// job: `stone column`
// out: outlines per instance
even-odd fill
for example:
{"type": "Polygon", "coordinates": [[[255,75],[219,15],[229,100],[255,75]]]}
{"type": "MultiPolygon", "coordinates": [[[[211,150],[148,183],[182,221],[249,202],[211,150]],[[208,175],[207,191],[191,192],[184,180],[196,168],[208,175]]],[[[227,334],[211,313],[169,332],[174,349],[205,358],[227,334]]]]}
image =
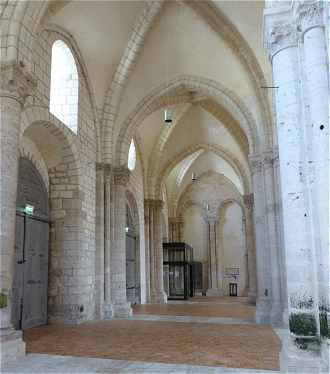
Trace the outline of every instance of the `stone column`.
{"type": "Polygon", "coordinates": [[[113,315],[111,293],[111,257],[112,243],[114,239],[114,227],[116,223],[114,219],[114,208],[113,204],[112,193],[114,189],[112,168],[110,164],[103,164],[103,175],[104,203],[104,219],[103,223],[104,227],[104,299],[103,314],[105,319],[110,319],[113,315]]]}
{"type": "Polygon", "coordinates": [[[246,220],[245,216],[242,216],[242,234],[243,240],[244,256],[244,257],[245,279],[245,281],[244,279],[245,284],[244,288],[242,292],[242,296],[248,296],[249,290],[249,260],[247,244],[246,237],[246,220]]]}
{"type": "Polygon", "coordinates": [[[145,240],[145,263],[146,285],[146,298],[147,302],[151,302],[150,276],[150,248],[151,230],[150,223],[152,218],[151,217],[152,212],[150,211],[150,207],[148,201],[150,200],[145,200],[144,203],[144,218],[145,240]]]}
{"type": "Polygon", "coordinates": [[[127,317],[132,315],[132,310],[130,305],[127,301],[126,290],[126,221],[126,187],[129,181],[129,177],[130,173],[128,169],[124,167],[118,167],[113,169],[114,185],[114,199],[113,203],[114,207],[114,228],[113,247],[110,251],[110,268],[111,290],[111,296],[112,312],[114,317],[127,317]]]}
{"type": "Polygon", "coordinates": [[[150,275],[150,299],[152,303],[167,303],[167,296],[164,291],[163,278],[163,254],[162,235],[161,216],[161,212],[163,205],[163,201],[159,200],[145,199],[145,209],[147,212],[149,231],[149,241],[150,275]]]}
{"type": "Polygon", "coordinates": [[[320,332],[319,307],[323,292],[322,285],[326,283],[325,288],[326,298],[329,298],[329,270],[322,266],[322,261],[329,265],[328,232],[329,197],[328,165],[329,119],[328,115],[329,103],[329,81],[325,39],[323,25],[324,7],[329,7],[326,1],[295,1],[275,11],[265,11],[265,38],[272,63],[274,83],[276,87],[276,106],[277,116],[276,121],[279,149],[283,228],[283,242],[285,250],[286,276],[286,289],[288,301],[288,313],[291,334],[287,333],[282,336],[281,371],[292,372],[329,372],[329,346],[321,340],[320,352],[308,348],[301,351],[293,341],[297,336],[309,334],[318,336],[320,332]],[[303,334],[296,327],[305,322],[307,331],[303,334]],[[327,277],[327,283],[322,281],[327,277]]]}
{"type": "Polygon", "coordinates": [[[326,31],[324,21],[324,8],[328,4],[320,2],[301,2],[296,5],[295,11],[300,29],[303,53],[303,66],[305,78],[303,87],[306,111],[306,134],[309,141],[309,185],[310,183],[313,215],[314,238],[318,261],[318,277],[320,297],[320,303],[330,308],[329,271],[329,69],[329,64],[326,47],[326,31]]]}
{"type": "Polygon", "coordinates": [[[265,218],[265,190],[263,172],[262,157],[259,155],[250,155],[249,159],[252,176],[254,203],[253,215],[254,221],[254,231],[256,250],[256,263],[257,285],[256,312],[256,319],[257,323],[270,323],[271,295],[271,279],[270,258],[269,249],[267,245],[267,236],[266,232],[267,228],[265,218]]]}
{"type": "Polygon", "coordinates": [[[247,194],[249,195],[244,195],[243,199],[245,208],[245,237],[247,252],[248,276],[249,281],[248,284],[248,294],[247,294],[249,301],[254,304],[256,301],[256,288],[257,290],[256,281],[256,261],[255,244],[253,222],[253,207],[254,201],[253,194],[247,194]]]}
{"type": "Polygon", "coordinates": [[[315,276],[315,256],[312,243],[310,213],[306,180],[306,150],[304,142],[304,134],[300,90],[300,62],[298,53],[296,32],[290,19],[287,23],[275,23],[270,27],[269,48],[272,57],[272,61],[274,85],[278,87],[276,92],[277,128],[278,137],[283,214],[284,234],[284,239],[287,273],[287,284],[289,303],[289,314],[294,315],[304,312],[299,305],[308,305],[309,313],[318,319],[317,307],[315,276]]]}
{"type": "Polygon", "coordinates": [[[36,85],[32,77],[25,73],[22,68],[15,64],[10,64],[6,65],[0,65],[0,137],[1,144],[0,155],[1,178],[0,179],[0,204],[1,210],[0,225],[1,285],[1,294],[2,304],[0,310],[0,327],[1,359],[3,363],[19,356],[25,354],[25,344],[22,339],[22,335],[21,331],[15,331],[11,324],[11,307],[12,285],[14,273],[15,251],[15,222],[18,175],[19,143],[21,114],[25,98],[32,93],[36,85]]]}
{"type": "MultiPolygon", "coordinates": [[[[282,200],[281,195],[282,197],[280,182],[280,174],[279,157],[274,158],[274,169],[276,185],[275,188],[275,198],[277,225],[277,233],[279,253],[280,280],[281,284],[281,298],[283,311],[282,320],[284,326],[288,329],[288,308],[287,285],[287,274],[285,256],[285,252],[283,236],[284,231],[283,222],[282,200]]],[[[278,155],[278,149],[277,152],[278,155]]]]}
{"type": "Polygon", "coordinates": [[[104,185],[104,180],[103,163],[96,163],[96,222],[95,226],[96,230],[96,244],[95,267],[95,279],[96,289],[95,294],[96,306],[95,310],[97,319],[103,319],[104,311],[104,296],[105,284],[104,279],[105,277],[104,264],[104,212],[105,208],[104,203],[104,194],[105,190],[104,185]]]}
{"type": "Polygon", "coordinates": [[[221,280],[218,279],[220,274],[219,270],[219,266],[217,246],[218,239],[217,234],[217,227],[219,222],[217,218],[211,217],[206,217],[207,227],[207,242],[208,254],[209,262],[208,260],[209,268],[209,283],[207,292],[207,296],[223,296],[223,291],[221,287],[221,280]]]}
{"type": "Polygon", "coordinates": [[[263,164],[265,200],[266,205],[265,210],[268,240],[267,241],[269,249],[271,268],[271,302],[270,321],[273,326],[282,326],[283,322],[283,315],[282,317],[283,308],[281,300],[281,287],[280,264],[280,257],[278,232],[277,227],[279,223],[277,219],[276,198],[276,188],[274,162],[278,157],[277,151],[273,150],[263,153],[263,164]]]}

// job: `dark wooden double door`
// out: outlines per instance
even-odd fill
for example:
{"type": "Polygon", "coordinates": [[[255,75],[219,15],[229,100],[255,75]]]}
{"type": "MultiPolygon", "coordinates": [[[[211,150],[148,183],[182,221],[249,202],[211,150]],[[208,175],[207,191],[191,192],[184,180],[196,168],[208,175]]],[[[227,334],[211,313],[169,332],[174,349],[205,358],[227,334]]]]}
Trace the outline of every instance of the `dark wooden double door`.
{"type": "Polygon", "coordinates": [[[16,223],[15,260],[13,285],[12,294],[12,323],[16,329],[25,329],[45,324],[47,323],[47,301],[48,279],[48,261],[49,233],[48,210],[48,194],[42,179],[32,162],[24,158],[20,158],[19,171],[17,200],[16,223]],[[33,214],[26,214],[24,209],[27,203],[35,208],[33,214]]]}
{"type": "Polygon", "coordinates": [[[48,223],[29,216],[17,213],[16,218],[15,272],[13,287],[13,303],[12,318],[15,328],[20,329],[24,329],[45,324],[47,323],[47,299],[48,277],[48,223]]]}

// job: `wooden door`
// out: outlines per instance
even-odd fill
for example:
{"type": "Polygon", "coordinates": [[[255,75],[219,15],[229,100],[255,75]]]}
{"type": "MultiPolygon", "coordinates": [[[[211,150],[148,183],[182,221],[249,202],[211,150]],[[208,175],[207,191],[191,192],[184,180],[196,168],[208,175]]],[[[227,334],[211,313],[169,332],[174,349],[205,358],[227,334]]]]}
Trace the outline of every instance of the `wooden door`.
{"type": "Polygon", "coordinates": [[[127,301],[135,304],[136,278],[136,243],[135,236],[126,233],[126,285],[127,301]]]}
{"type": "Polygon", "coordinates": [[[48,194],[42,178],[40,174],[31,161],[25,158],[20,158],[19,168],[17,198],[15,257],[15,264],[13,285],[12,316],[12,320],[13,324],[16,329],[24,329],[48,323],[47,322],[47,299],[48,277],[48,248],[49,232],[48,215],[49,211],[48,206],[48,194]],[[34,207],[33,215],[26,214],[25,207],[28,204],[34,207]]]}
{"type": "Polygon", "coordinates": [[[47,323],[47,299],[48,277],[48,223],[28,217],[26,219],[26,229],[24,253],[25,252],[24,272],[22,324],[22,328],[24,329],[45,324],[47,323]]]}
{"type": "Polygon", "coordinates": [[[24,219],[25,219],[23,215],[16,215],[16,231],[15,254],[15,266],[13,284],[12,310],[12,322],[15,329],[21,329],[21,313],[23,293],[24,271],[24,230],[25,226],[24,219]]]}

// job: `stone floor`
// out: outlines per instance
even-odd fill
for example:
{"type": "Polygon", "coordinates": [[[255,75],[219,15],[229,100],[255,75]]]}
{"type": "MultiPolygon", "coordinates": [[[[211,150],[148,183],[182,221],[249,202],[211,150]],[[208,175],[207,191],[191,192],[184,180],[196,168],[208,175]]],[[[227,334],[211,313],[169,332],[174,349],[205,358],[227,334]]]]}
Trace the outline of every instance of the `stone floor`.
{"type": "Polygon", "coordinates": [[[184,301],[182,302],[178,301],[170,302],[167,304],[152,304],[136,305],[132,308],[135,315],[141,314],[186,316],[212,317],[235,318],[250,321],[255,321],[255,306],[248,304],[246,298],[231,298],[227,297],[223,298],[201,297],[197,297],[188,302],[184,301]]]}
{"type": "Polygon", "coordinates": [[[25,358],[8,364],[2,368],[1,373],[5,374],[16,373],[44,374],[45,373],[87,373],[91,374],[102,373],[106,374],[129,373],[144,373],[157,374],[161,373],[172,374],[172,373],[179,374],[246,374],[279,374],[279,372],[242,369],[236,369],[220,367],[195,366],[189,365],[166,364],[147,362],[140,362],[119,360],[75,357],[67,356],[36,354],[28,354],[25,358]]]}
{"type": "Polygon", "coordinates": [[[108,373],[132,372],[207,373],[243,373],[273,370],[279,370],[279,360],[280,340],[270,326],[255,325],[254,321],[255,308],[242,299],[224,298],[220,299],[206,298],[195,298],[187,302],[171,302],[167,305],[134,306],[134,316],[128,319],[91,322],[76,326],[51,325],[30,329],[24,332],[28,355],[24,359],[8,365],[3,372],[24,373],[28,372],[39,373],[99,372],[108,373]]]}
{"type": "Polygon", "coordinates": [[[84,324],[77,326],[50,325],[27,330],[24,334],[24,338],[27,344],[27,352],[65,355],[85,357],[108,358],[123,360],[143,361],[197,365],[218,366],[275,370],[279,368],[278,357],[280,345],[278,337],[269,326],[196,323],[166,322],[127,320],[112,320],[84,324]]]}

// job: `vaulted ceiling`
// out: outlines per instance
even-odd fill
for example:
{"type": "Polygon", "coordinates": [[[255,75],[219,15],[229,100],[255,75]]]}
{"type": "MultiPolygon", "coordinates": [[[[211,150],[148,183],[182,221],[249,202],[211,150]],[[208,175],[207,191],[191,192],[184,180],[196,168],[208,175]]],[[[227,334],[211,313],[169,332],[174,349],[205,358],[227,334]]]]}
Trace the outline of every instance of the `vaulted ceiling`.
{"type": "MultiPolygon", "coordinates": [[[[165,1],[163,7],[140,47],[139,55],[123,91],[113,134],[114,144],[120,132],[121,125],[139,103],[155,88],[183,74],[206,78],[219,83],[231,92],[250,110],[257,126],[264,126],[266,112],[261,103],[258,73],[266,82],[270,80],[270,67],[262,43],[263,1],[165,1]],[[222,18],[226,19],[227,24],[219,24],[222,18]]],[[[247,193],[250,183],[248,159],[248,141],[239,121],[231,116],[224,108],[201,96],[187,102],[175,103],[171,106],[174,118],[172,130],[164,129],[163,106],[143,119],[133,135],[138,141],[141,153],[141,160],[147,172],[150,165],[157,166],[157,173],[163,172],[163,182],[167,189],[169,197],[177,199],[191,181],[191,172],[201,173],[210,170],[226,176],[236,187],[240,193],[247,193]],[[160,148],[161,155],[156,156],[160,148]],[[163,142],[159,148],[161,138],[163,142]]],[[[85,63],[98,108],[102,109],[112,80],[132,35],[132,30],[141,18],[146,5],[146,1],[60,1],[51,3],[49,22],[66,29],[75,39],[85,63]]]]}

